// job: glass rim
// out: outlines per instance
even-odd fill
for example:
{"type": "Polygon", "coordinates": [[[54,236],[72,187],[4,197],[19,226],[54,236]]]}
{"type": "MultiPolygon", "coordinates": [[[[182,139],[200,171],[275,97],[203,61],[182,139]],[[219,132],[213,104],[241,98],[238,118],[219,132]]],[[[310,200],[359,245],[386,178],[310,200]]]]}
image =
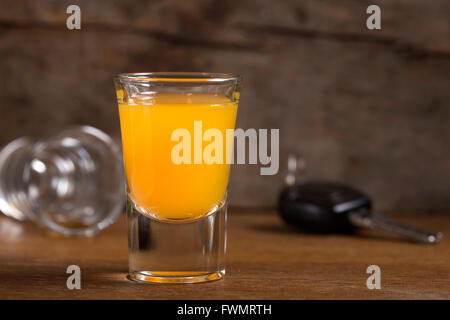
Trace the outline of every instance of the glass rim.
{"type": "Polygon", "coordinates": [[[235,74],[219,73],[197,72],[140,72],[138,73],[122,73],[118,74],[114,77],[114,81],[119,81],[117,82],[125,81],[149,83],[174,82],[177,83],[195,82],[208,83],[223,83],[231,81],[238,83],[241,83],[242,77],[235,74]]]}

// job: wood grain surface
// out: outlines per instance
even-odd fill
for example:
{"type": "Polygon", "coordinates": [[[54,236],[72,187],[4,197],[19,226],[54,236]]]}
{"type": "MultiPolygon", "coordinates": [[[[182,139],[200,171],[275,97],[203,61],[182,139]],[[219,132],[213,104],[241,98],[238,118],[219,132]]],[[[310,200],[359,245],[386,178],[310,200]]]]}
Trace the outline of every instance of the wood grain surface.
{"type": "Polygon", "coordinates": [[[231,213],[229,219],[229,237],[227,257],[227,277],[223,280],[204,284],[184,285],[140,284],[126,280],[127,264],[127,243],[125,217],[121,217],[117,223],[93,238],[59,238],[51,235],[31,224],[21,224],[4,217],[0,217],[0,299],[351,299],[450,299],[450,215],[407,218],[400,219],[419,226],[444,232],[444,239],[438,245],[422,245],[404,242],[373,232],[365,231],[353,236],[336,235],[322,236],[301,234],[285,226],[273,211],[244,211],[231,213]],[[66,267],[72,264],[81,266],[81,290],[67,290],[66,285],[66,267]],[[382,274],[381,290],[369,290],[366,286],[366,268],[373,264],[380,266],[382,274]]]}

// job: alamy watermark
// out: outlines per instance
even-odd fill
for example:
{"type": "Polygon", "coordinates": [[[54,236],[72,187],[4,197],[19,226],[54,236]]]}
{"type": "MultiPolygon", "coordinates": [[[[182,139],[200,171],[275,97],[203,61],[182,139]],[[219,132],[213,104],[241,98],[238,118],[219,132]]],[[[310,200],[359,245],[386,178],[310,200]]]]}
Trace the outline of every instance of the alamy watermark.
{"type": "Polygon", "coordinates": [[[77,265],[71,265],[67,267],[66,273],[71,275],[67,278],[66,285],[69,290],[71,290],[75,289],[80,290],[81,288],[81,270],[79,266],[77,265]]]}
{"type": "Polygon", "coordinates": [[[81,28],[81,10],[79,6],[77,5],[69,5],[66,10],[66,13],[71,15],[67,17],[66,21],[66,25],[69,30],[80,30],[81,28]]]}
{"type": "Polygon", "coordinates": [[[366,273],[371,274],[367,279],[366,281],[366,285],[369,290],[377,289],[381,289],[381,270],[379,266],[377,265],[371,265],[367,267],[366,272],[366,273]]]}
{"type": "Polygon", "coordinates": [[[173,147],[171,153],[171,159],[173,163],[177,165],[188,164],[245,164],[248,158],[248,164],[260,164],[264,166],[260,168],[260,175],[274,175],[278,173],[279,167],[279,129],[255,129],[251,128],[244,131],[243,129],[225,129],[225,136],[221,130],[214,128],[209,128],[203,132],[203,124],[201,120],[194,121],[193,139],[189,130],[184,128],[179,128],[174,130],[171,135],[171,141],[178,142],[173,147]],[[268,143],[269,130],[270,132],[270,146],[268,143]],[[248,149],[248,156],[246,150],[246,149],[248,149]]]}
{"type": "Polygon", "coordinates": [[[377,5],[369,5],[366,10],[366,13],[371,15],[367,18],[366,23],[366,25],[367,29],[372,30],[380,30],[381,28],[381,10],[379,6],[377,5]]]}

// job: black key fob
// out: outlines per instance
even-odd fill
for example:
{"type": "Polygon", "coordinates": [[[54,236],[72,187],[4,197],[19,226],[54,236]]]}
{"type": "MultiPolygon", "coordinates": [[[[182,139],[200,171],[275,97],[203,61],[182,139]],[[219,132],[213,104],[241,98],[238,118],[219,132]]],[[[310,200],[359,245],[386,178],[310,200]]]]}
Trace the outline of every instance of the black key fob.
{"type": "Polygon", "coordinates": [[[303,231],[313,233],[351,233],[358,227],[373,229],[401,237],[407,240],[427,244],[436,243],[440,241],[442,234],[428,231],[417,228],[394,221],[382,216],[376,216],[372,215],[371,199],[363,193],[351,187],[342,184],[329,182],[311,182],[295,183],[297,167],[304,167],[304,162],[294,156],[290,156],[288,162],[288,173],[286,177],[286,186],[280,194],[278,205],[281,216],[285,222],[303,231]]]}
{"type": "Polygon", "coordinates": [[[281,216],[285,222],[296,227],[304,232],[319,233],[352,233],[356,227],[349,221],[347,213],[362,209],[371,209],[371,201],[369,197],[355,189],[338,183],[320,182],[307,182],[309,183],[297,184],[285,187],[280,194],[278,206],[281,216]]]}

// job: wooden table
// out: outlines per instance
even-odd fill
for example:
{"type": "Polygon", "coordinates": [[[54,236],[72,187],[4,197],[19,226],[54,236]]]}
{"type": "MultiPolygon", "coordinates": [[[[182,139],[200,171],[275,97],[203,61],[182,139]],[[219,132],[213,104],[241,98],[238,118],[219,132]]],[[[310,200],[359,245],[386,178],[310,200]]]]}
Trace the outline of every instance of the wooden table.
{"type": "Polygon", "coordinates": [[[0,299],[232,299],[450,299],[450,215],[408,218],[399,219],[424,227],[444,232],[444,239],[438,245],[422,245],[403,242],[369,231],[364,232],[356,236],[342,236],[338,235],[320,236],[300,234],[283,225],[275,212],[231,212],[229,220],[229,242],[227,258],[227,275],[224,280],[203,284],[183,285],[141,284],[126,280],[127,264],[127,243],[125,217],[121,217],[117,223],[93,238],[54,238],[32,224],[21,224],[4,217],[0,217],[0,299]],[[79,265],[81,269],[81,290],[67,290],[66,285],[66,267],[73,264],[79,265]],[[366,286],[367,277],[366,268],[373,263],[381,268],[381,290],[369,290],[366,286]]]}

